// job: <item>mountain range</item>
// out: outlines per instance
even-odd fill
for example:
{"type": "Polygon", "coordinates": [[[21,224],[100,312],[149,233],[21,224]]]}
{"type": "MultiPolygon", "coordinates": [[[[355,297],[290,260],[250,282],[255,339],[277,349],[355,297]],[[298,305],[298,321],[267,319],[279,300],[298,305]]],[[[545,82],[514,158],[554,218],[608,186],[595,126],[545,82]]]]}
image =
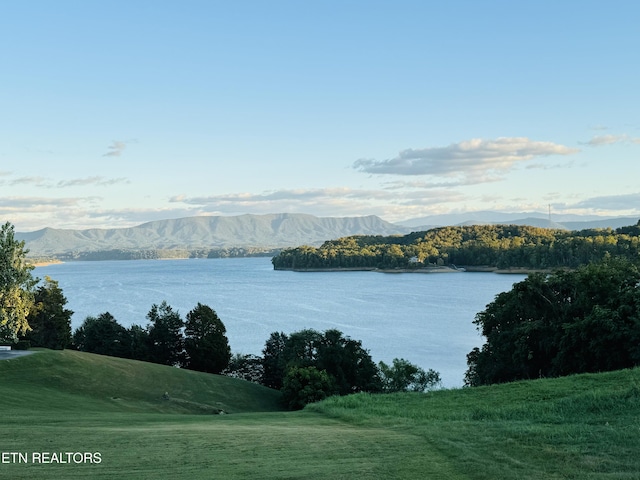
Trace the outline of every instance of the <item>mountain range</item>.
{"type": "Polygon", "coordinates": [[[32,232],[15,234],[16,239],[25,241],[31,257],[65,257],[84,252],[98,252],[116,250],[208,250],[238,248],[277,249],[291,246],[308,245],[318,245],[327,240],[352,235],[386,235],[401,234],[449,225],[498,224],[502,223],[574,230],[593,228],[616,228],[637,223],[638,219],[633,217],[610,217],[567,215],[553,215],[550,222],[548,214],[537,212],[527,212],[519,214],[486,211],[458,214],[438,215],[407,220],[396,224],[385,221],[377,216],[347,217],[318,217],[310,215],[285,213],[264,215],[214,216],[202,216],[154,221],[127,228],[117,228],[76,230],[47,228],[32,232]]]}
{"type": "Polygon", "coordinates": [[[624,226],[633,225],[638,222],[638,217],[606,217],[594,215],[560,214],[553,214],[538,212],[528,212],[510,213],[491,211],[477,211],[475,212],[435,215],[411,219],[396,223],[402,226],[408,227],[415,231],[426,230],[437,227],[448,226],[490,224],[503,224],[526,225],[545,228],[551,228],[571,230],[578,230],[594,228],[618,228],[624,226]]]}
{"type": "Polygon", "coordinates": [[[114,250],[150,250],[195,249],[251,248],[274,249],[305,244],[318,245],[326,240],[356,234],[389,235],[406,233],[407,228],[389,223],[375,216],[337,218],[333,217],[316,217],[311,215],[283,213],[264,215],[216,216],[203,216],[154,221],[127,228],[74,230],[46,228],[28,233],[15,233],[16,239],[23,240],[33,257],[50,256],[57,257],[79,252],[92,252],[114,250]]]}

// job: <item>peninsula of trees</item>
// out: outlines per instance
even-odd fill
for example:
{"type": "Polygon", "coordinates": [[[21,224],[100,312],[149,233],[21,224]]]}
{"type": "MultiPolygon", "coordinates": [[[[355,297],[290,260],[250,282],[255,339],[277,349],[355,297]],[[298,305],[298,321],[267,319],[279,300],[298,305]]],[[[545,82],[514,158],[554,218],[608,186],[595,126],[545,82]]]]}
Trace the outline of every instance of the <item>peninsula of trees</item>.
{"type": "Polygon", "coordinates": [[[637,259],[640,253],[640,220],[636,225],[612,229],[589,229],[577,231],[559,230],[517,225],[484,225],[443,227],[404,235],[381,236],[357,235],[327,241],[318,248],[306,245],[285,249],[271,260],[275,269],[311,270],[334,269],[409,269],[419,271],[445,266],[505,269],[516,268],[534,270],[540,269],[573,268],[603,259],[607,256],[616,256],[637,259]]]}

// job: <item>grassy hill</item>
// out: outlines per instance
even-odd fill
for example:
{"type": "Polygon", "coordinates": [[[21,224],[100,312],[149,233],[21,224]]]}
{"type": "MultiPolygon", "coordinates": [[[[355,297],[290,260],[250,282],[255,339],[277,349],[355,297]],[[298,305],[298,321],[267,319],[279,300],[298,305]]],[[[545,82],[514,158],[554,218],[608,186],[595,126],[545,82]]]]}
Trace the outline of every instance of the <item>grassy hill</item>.
{"type": "Polygon", "coordinates": [[[75,403],[85,411],[140,412],[213,414],[222,411],[226,413],[255,412],[279,410],[279,392],[248,382],[223,376],[212,375],[143,362],[68,350],[62,351],[43,350],[34,354],[16,359],[0,361],[0,375],[2,379],[0,407],[5,408],[12,398],[15,406],[26,403],[44,411],[69,411],[68,398],[72,397],[75,403]]]}
{"type": "Polygon", "coordinates": [[[640,369],[523,382],[480,388],[439,391],[428,394],[360,395],[330,399],[299,412],[281,412],[277,392],[238,380],[151,364],[69,351],[59,352],[43,351],[24,357],[0,362],[0,408],[2,419],[0,478],[60,478],[195,479],[200,478],[327,479],[450,478],[459,479],[638,478],[640,467],[640,369]],[[32,463],[33,452],[100,452],[101,463],[32,463]],[[23,452],[29,456],[28,463],[13,462],[7,452],[23,452]],[[222,409],[229,415],[211,415],[222,409]]]}

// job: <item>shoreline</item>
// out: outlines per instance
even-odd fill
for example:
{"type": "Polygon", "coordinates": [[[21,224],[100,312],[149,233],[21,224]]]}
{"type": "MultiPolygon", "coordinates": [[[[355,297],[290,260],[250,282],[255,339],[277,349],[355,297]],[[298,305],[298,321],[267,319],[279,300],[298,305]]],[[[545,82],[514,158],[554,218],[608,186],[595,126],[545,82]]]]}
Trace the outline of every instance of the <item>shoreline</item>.
{"type": "Polygon", "coordinates": [[[555,270],[549,269],[532,269],[521,267],[514,267],[501,269],[497,267],[479,266],[461,267],[457,268],[444,266],[436,266],[432,267],[412,268],[388,268],[366,267],[342,267],[320,268],[293,268],[285,267],[274,268],[274,270],[291,271],[305,273],[330,272],[361,272],[366,271],[391,274],[398,273],[417,273],[421,274],[440,273],[464,273],[462,272],[477,273],[516,274],[528,275],[534,273],[551,273],[555,270]]]}
{"type": "Polygon", "coordinates": [[[320,268],[274,268],[274,270],[301,272],[351,272],[368,271],[382,273],[451,273],[462,272],[465,270],[449,267],[440,266],[436,267],[417,268],[415,269],[409,268],[388,268],[366,267],[342,267],[320,268]]]}
{"type": "Polygon", "coordinates": [[[28,263],[34,267],[40,267],[54,265],[61,264],[65,263],[65,262],[57,260],[52,260],[50,261],[46,261],[30,263],[28,263]]]}

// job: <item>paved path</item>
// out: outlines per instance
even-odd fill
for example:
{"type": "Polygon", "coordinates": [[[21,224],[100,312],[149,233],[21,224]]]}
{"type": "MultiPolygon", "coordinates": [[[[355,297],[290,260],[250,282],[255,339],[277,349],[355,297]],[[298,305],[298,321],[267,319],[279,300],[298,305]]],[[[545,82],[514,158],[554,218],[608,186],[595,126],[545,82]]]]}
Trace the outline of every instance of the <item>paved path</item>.
{"type": "Polygon", "coordinates": [[[0,350],[0,360],[3,360],[15,358],[22,356],[32,354],[37,352],[32,351],[20,350],[16,350],[6,351],[0,350]]]}

